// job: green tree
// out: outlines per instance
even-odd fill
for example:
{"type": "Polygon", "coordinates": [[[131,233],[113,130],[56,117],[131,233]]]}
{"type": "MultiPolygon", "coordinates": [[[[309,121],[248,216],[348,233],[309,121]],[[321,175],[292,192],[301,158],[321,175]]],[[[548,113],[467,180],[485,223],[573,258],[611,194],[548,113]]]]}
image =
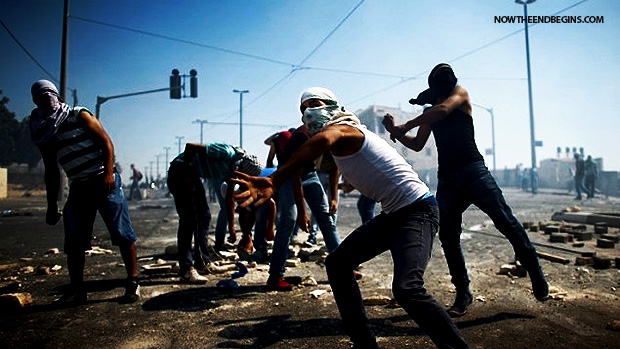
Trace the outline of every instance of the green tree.
{"type": "Polygon", "coordinates": [[[2,92],[0,89],[0,165],[5,166],[15,162],[15,158],[16,144],[14,136],[16,130],[17,130],[19,123],[16,118],[14,113],[9,110],[7,106],[9,99],[7,96],[2,97],[2,92]]]}
{"type": "Polygon", "coordinates": [[[41,159],[39,151],[30,138],[29,123],[29,117],[24,118],[20,123],[16,118],[15,114],[8,109],[7,105],[10,99],[6,96],[2,97],[2,92],[0,89],[0,166],[6,166],[15,163],[26,163],[31,167],[36,166],[41,159]]]}

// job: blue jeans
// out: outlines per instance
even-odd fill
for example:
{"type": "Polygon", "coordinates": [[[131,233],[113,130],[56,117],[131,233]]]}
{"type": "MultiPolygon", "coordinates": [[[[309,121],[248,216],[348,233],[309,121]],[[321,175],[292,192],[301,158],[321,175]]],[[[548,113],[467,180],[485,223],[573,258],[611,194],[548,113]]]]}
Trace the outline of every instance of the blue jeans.
{"type": "Polygon", "coordinates": [[[71,183],[68,198],[63,209],[63,221],[65,233],[64,251],[67,253],[82,252],[92,248],[91,242],[94,222],[98,211],[110,234],[112,244],[116,246],[129,246],[137,240],[130,218],[127,205],[122,187],[122,182],[119,174],[115,172],[115,189],[109,192],[104,191],[104,174],[71,183]]]}
{"type": "MultiPolygon", "coordinates": [[[[325,194],[328,201],[328,212],[329,210],[329,204],[331,200],[330,187],[330,176],[328,171],[316,171],[317,175],[322,186],[325,194]]],[[[311,218],[311,223],[308,241],[311,241],[315,243],[317,239],[316,236],[319,230],[318,223],[313,213],[310,218],[311,218]]],[[[337,214],[333,215],[335,225],[337,223],[337,214]]]]}
{"type": "Polygon", "coordinates": [[[438,180],[437,200],[439,204],[440,218],[440,227],[439,236],[449,269],[453,283],[456,287],[457,291],[466,289],[470,283],[460,241],[462,217],[463,213],[472,203],[489,216],[497,228],[510,242],[517,257],[530,274],[542,274],[536,251],[523,227],[513,214],[505,200],[501,190],[488,170],[483,161],[472,163],[452,172],[440,174],[438,180]]]}
{"type": "MultiPolygon", "coordinates": [[[[277,207],[279,214],[277,225],[277,232],[275,237],[269,272],[272,275],[284,275],[286,259],[288,258],[289,246],[296,223],[296,209],[292,185],[292,181],[289,179],[282,184],[278,191],[278,203],[277,207]]],[[[323,236],[327,249],[331,252],[338,246],[340,242],[333,216],[329,214],[329,209],[325,193],[315,172],[311,172],[301,176],[305,200],[316,219],[323,236]]]]}
{"type": "Polygon", "coordinates": [[[205,265],[209,264],[208,243],[208,235],[211,218],[211,213],[206,198],[206,194],[201,178],[195,174],[187,166],[172,164],[169,169],[167,182],[170,192],[173,196],[179,219],[179,225],[177,235],[178,255],[181,276],[196,262],[205,265]],[[192,238],[194,241],[194,247],[192,250],[192,238]]]}
{"type": "Polygon", "coordinates": [[[363,223],[367,222],[374,217],[375,211],[376,201],[360,193],[360,196],[357,202],[357,206],[358,212],[363,223]]]}
{"type": "Polygon", "coordinates": [[[374,343],[376,339],[370,328],[359,287],[353,273],[355,267],[390,249],[394,267],[392,290],[396,300],[410,316],[430,337],[439,348],[468,348],[466,343],[446,311],[425,289],[423,277],[430,258],[434,239],[438,228],[438,208],[434,197],[430,197],[388,214],[383,212],[361,226],[346,237],[335,251],[329,254],[326,260],[326,269],[331,287],[347,333],[355,344],[361,347],[374,343]]]}

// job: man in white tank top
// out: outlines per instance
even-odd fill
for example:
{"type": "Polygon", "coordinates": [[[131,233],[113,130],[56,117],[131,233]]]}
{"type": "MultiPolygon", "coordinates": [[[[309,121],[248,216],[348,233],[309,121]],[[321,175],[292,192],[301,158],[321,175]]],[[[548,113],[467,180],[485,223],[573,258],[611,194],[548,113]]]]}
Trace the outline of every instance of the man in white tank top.
{"type": "Polygon", "coordinates": [[[384,211],[349,234],[335,250],[329,254],[325,263],[329,281],[347,333],[351,338],[354,348],[377,348],[376,339],[370,329],[361,294],[353,272],[357,266],[390,249],[394,263],[393,294],[397,301],[428,335],[438,347],[467,348],[467,344],[445,310],[424,288],[423,276],[431,254],[434,237],[438,229],[438,207],[434,197],[409,164],[386,142],[360,124],[356,116],[347,112],[338,104],[332,91],[322,88],[310,88],[302,93],[301,106],[304,122],[314,135],[295,153],[287,163],[269,176],[263,178],[253,177],[238,173],[239,179],[233,180],[249,189],[235,196],[242,206],[259,205],[271,198],[279,186],[297,169],[306,162],[314,160],[329,150],[345,178],[363,194],[381,203],[384,211]]]}

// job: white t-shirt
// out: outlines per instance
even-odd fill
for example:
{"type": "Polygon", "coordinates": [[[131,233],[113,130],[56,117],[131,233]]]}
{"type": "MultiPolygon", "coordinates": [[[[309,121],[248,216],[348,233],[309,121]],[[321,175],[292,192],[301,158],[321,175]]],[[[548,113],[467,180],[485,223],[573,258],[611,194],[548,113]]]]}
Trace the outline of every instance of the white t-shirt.
{"type": "Polygon", "coordinates": [[[353,126],[364,133],[365,139],[359,151],[349,156],[333,156],[335,161],[346,180],[364,195],[381,203],[383,211],[391,213],[416,201],[430,190],[425,183],[420,180],[418,175],[399,153],[384,140],[362,126],[353,126]]]}

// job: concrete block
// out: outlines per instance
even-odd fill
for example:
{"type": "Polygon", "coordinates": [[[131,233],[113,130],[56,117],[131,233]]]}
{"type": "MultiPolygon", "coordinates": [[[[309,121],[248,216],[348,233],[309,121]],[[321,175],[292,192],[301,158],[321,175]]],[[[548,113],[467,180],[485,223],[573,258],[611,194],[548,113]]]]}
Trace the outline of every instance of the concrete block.
{"type": "Polygon", "coordinates": [[[597,241],[597,247],[602,248],[614,248],[615,246],[615,242],[611,240],[600,238],[598,238],[597,241]]]}
{"type": "Polygon", "coordinates": [[[551,242],[558,242],[563,243],[572,242],[572,235],[571,235],[567,233],[551,233],[549,240],[551,242]]]}
{"type": "Polygon", "coordinates": [[[620,235],[618,234],[606,233],[608,234],[605,234],[601,235],[601,238],[613,241],[616,243],[620,242],[620,235]]]}
{"type": "Polygon", "coordinates": [[[577,258],[576,256],[576,260],[575,264],[579,266],[588,265],[593,265],[594,263],[594,258],[592,257],[586,257],[578,256],[577,258]]]}
{"type": "Polygon", "coordinates": [[[607,234],[608,232],[608,227],[607,223],[598,222],[600,223],[594,223],[594,229],[595,233],[600,234],[607,234]]]}
{"type": "Polygon", "coordinates": [[[572,234],[574,238],[579,241],[588,241],[592,239],[593,238],[593,234],[591,232],[581,231],[576,231],[572,234]]]}
{"type": "Polygon", "coordinates": [[[608,257],[594,257],[594,261],[593,268],[598,269],[607,269],[611,268],[612,258],[608,257]]]}
{"type": "Polygon", "coordinates": [[[560,226],[554,225],[549,225],[544,228],[545,235],[546,234],[559,233],[560,231],[560,226]]]}

